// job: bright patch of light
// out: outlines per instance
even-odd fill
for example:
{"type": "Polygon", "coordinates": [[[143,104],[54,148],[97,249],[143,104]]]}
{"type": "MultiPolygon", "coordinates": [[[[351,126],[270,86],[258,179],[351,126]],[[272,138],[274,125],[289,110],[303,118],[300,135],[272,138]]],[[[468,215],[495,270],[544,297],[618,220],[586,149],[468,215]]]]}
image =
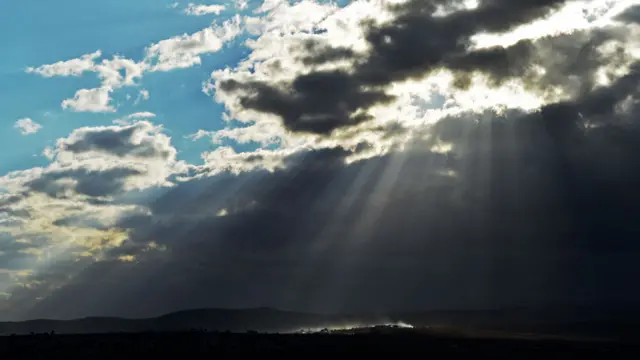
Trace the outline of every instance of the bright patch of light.
{"type": "Polygon", "coordinates": [[[316,333],[327,332],[325,331],[334,332],[347,332],[351,330],[373,329],[379,327],[397,328],[406,329],[412,329],[415,327],[413,325],[400,321],[401,322],[379,323],[350,323],[330,325],[329,326],[313,328],[307,328],[299,329],[292,332],[316,333]]]}

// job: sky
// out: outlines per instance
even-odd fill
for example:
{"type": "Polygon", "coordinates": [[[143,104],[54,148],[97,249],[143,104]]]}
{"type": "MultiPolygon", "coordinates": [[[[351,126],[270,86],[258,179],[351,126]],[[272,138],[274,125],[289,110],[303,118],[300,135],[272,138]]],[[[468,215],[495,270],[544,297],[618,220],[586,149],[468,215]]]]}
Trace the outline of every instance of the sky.
{"type": "Polygon", "coordinates": [[[640,3],[636,0],[263,0],[203,0],[192,3],[166,0],[60,1],[30,0],[0,2],[0,204],[0,320],[97,316],[147,317],[189,308],[239,308],[265,306],[315,312],[493,308],[497,307],[579,305],[614,308],[639,302],[640,240],[640,166],[635,156],[640,152],[640,3]]]}

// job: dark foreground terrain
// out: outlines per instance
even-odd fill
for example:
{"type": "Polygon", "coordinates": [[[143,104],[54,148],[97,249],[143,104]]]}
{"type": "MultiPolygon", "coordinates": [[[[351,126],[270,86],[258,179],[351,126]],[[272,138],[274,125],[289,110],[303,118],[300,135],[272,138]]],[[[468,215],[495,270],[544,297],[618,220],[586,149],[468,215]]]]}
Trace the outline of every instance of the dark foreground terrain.
{"type": "Polygon", "coordinates": [[[188,310],[145,319],[129,319],[109,317],[94,317],[71,320],[35,320],[20,322],[0,322],[0,359],[35,359],[70,358],[95,359],[224,358],[247,358],[251,355],[272,358],[325,358],[331,356],[361,359],[373,358],[402,359],[405,355],[411,358],[472,358],[539,359],[614,359],[621,358],[640,359],[640,318],[636,312],[605,313],[588,309],[535,310],[517,309],[494,311],[441,311],[395,314],[324,315],[292,312],[266,308],[233,310],[217,309],[188,310]]]}
{"type": "Polygon", "coordinates": [[[247,359],[251,356],[286,358],[324,358],[329,357],[367,359],[375,358],[402,359],[405,355],[414,358],[448,358],[561,359],[613,359],[622,358],[637,359],[640,354],[640,348],[635,344],[607,341],[584,341],[553,339],[475,338],[435,335],[416,330],[399,330],[301,334],[261,334],[252,332],[238,333],[196,331],[173,333],[158,333],[59,335],[46,334],[0,337],[0,359],[43,359],[56,358],[109,359],[208,358],[212,359],[227,358],[247,359]]]}

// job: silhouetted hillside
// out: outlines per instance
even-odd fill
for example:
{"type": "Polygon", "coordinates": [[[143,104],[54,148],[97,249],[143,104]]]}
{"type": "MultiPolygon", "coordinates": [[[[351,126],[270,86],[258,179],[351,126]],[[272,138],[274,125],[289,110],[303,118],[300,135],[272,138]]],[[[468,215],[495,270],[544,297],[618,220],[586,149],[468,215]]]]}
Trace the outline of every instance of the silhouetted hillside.
{"type": "Polygon", "coordinates": [[[384,315],[378,314],[325,315],[285,311],[267,308],[255,309],[203,309],[175,312],[154,318],[142,319],[131,319],[104,317],[94,317],[72,320],[35,320],[20,322],[0,322],[0,335],[56,332],[60,334],[79,334],[125,332],[163,332],[197,330],[243,332],[254,330],[260,332],[292,332],[305,329],[313,329],[351,327],[403,323],[419,327],[443,328],[465,330],[489,330],[507,333],[527,333],[557,335],[569,335],[605,338],[618,338],[633,339],[640,331],[640,315],[636,312],[603,312],[585,308],[549,309],[513,309],[489,311],[433,311],[384,315]]]}
{"type": "Polygon", "coordinates": [[[283,311],[266,308],[236,310],[228,309],[203,309],[175,312],[154,318],[142,319],[129,319],[113,317],[91,317],[73,320],[34,320],[19,322],[0,322],[0,334],[18,334],[41,333],[53,331],[57,333],[98,333],[121,332],[167,331],[180,331],[198,329],[204,329],[212,331],[225,331],[242,332],[250,330],[265,332],[281,332],[294,331],[301,328],[320,327],[328,326],[342,322],[345,317],[320,315],[283,311]]]}

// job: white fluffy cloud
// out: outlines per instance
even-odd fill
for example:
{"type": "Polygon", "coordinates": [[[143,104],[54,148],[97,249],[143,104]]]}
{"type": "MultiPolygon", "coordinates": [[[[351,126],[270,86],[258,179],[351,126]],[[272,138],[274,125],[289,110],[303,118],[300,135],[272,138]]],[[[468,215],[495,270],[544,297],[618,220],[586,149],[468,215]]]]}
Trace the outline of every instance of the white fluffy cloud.
{"type": "MultiPolygon", "coordinates": [[[[85,127],[74,130],[67,138],[58,139],[54,148],[47,149],[47,153],[52,162],[49,166],[14,172],[0,178],[0,187],[9,191],[41,190],[50,194],[46,189],[62,189],[71,191],[73,195],[100,196],[109,196],[118,192],[143,189],[154,186],[170,185],[169,177],[186,169],[184,163],[176,160],[177,151],[171,144],[171,138],[163,133],[163,128],[145,120],[139,120],[132,124],[95,127],[85,127]]],[[[150,117],[149,113],[132,114],[132,118],[150,117]]]]}
{"type": "MultiPolygon", "coordinates": [[[[61,105],[63,109],[79,112],[112,112],[117,109],[112,103],[111,93],[123,87],[135,85],[143,76],[145,72],[166,71],[194,66],[200,64],[202,55],[216,52],[221,50],[224,44],[232,40],[242,32],[242,19],[239,15],[218,25],[215,23],[197,32],[169,38],[150,45],[146,48],[145,56],[140,62],[118,56],[101,60],[103,53],[99,50],[93,53],[83,55],[78,58],[29,68],[25,71],[46,77],[63,76],[79,76],[85,73],[95,73],[101,81],[101,85],[95,88],[78,90],[73,97],[62,101],[61,105]]],[[[148,90],[141,89],[135,101],[135,105],[150,98],[148,90]]],[[[201,9],[194,6],[193,10],[197,12],[211,10],[212,8],[201,9]]]]}
{"type": "Polygon", "coordinates": [[[38,74],[44,77],[60,76],[64,77],[81,75],[88,72],[96,73],[101,80],[101,86],[91,89],[79,89],[73,97],[65,100],[61,104],[62,108],[78,112],[112,112],[116,109],[111,103],[111,93],[121,87],[134,85],[136,80],[142,77],[145,67],[144,63],[138,63],[130,59],[115,56],[111,59],[105,59],[99,61],[103,53],[99,50],[93,53],[86,54],[78,58],[40,66],[27,68],[26,72],[38,74]]]}
{"type": "Polygon", "coordinates": [[[195,168],[199,176],[211,176],[225,172],[237,174],[258,169],[263,169],[269,171],[273,171],[284,166],[283,160],[294,152],[290,150],[268,150],[260,149],[254,152],[237,153],[233,148],[226,146],[222,146],[211,152],[208,152],[202,155],[205,165],[195,168]]]}
{"type": "Polygon", "coordinates": [[[102,81],[103,85],[115,88],[134,84],[135,80],[141,77],[145,68],[144,64],[135,62],[133,60],[115,56],[111,59],[105,59],[99,61],[103,53],[99,50],[93,53],[83,55],[78,58],[40,66],[27,68],[26,72],[38,74],[44,77],[50,77],[59,76],[63,77],[74,76],[79,76],[87,72],[95,72],[102,81]],[[124,76],[121,74],[124,70],[124,76]]]}
{"type": "Polygon", "coordinates": [[[95,65],[95,70],[102,81],[103,86],[108,86],[116,88],[124,86],[135,85],[135,80],[141,78],[145,69],[145,66],[132,60],[116,56],[111,59],[105,59],[100,63],[95,65]],[[120,72],[124,70],[124,77],[120,72]]]}
{"type": "Polygon", "coordinates": [[[93,53],[84,55],[78,58],[65,61],[61,61],[51,64],[44,65],[37,67],[28,67],[26,71],[30,73],[35,73],[45,77],[62,76],[79,76],[85,72],[94,71],[95,65],[95,60],[102,56],[102,52],[99,50],[93,53]]]}
{"type": "Polygon", "coordinates": [[[111,100],[110,95],[114,89],[108,86],[89,89],[81,89],[76,92],[73,98],[67,99],[62,102],[61,107],[64,109],[69,109],[78,112],[115,112],[116,110],[114,106],[110,104],[111,100]]]}
{"type": "Polygon", "coordinates": [[[235,0],[234,5],[235,3],[235,7],[239,10],[245,10],[248,6],[248,0],[235,0]]]}
{"type": "MultiPolygon", "coordinates": [[[[74,189],[74,195],[81,194],[91,196],[91,191],[87,192],[80,186],[85,179],[90,178],[98,183],[118,182],[118,188],[107,187],[114,192],[145,189],[154,186],[170,185],[169,177],[186,169],[184,163],[176,160],[177,151],[171,144],[171,138],[164,133],[162,127],[143,119],[154,117],[153,113],[136,113],[127,118],[139,120],[131,124],[96,127],[84,127],[74,130],[68,137],[58,139],[54,147],[45,150],[52,162],[47,166],[12,172],[0,178],[0,193],[24,196],[31,190],[50,188],[45,182],[49,182],[54,185],[74,189]]],[[[100,196],[106,196],[101,192],[100,196]]]]}
{"type": "Polygon", "coordinates": [[[186,34],[161,41],[148,47],[146,50],[145,63],[148,67],[149,71],[167,71],[179,68],[185,68],[200,64],[202,55],[219,51],[225,43],[233,39],[241,33],[241,19],[238,15],[220,25],[213,25],[195,33],[191,34],[186,34]]]}
{"type": "Polygon", "coordinates": [[[186,9],[185,8],[185,13],[189,15],[200,16],[211,14],[219,15],[222,11],[226,10],[224,5],[198,5],[190,3],[186,9]]]}
{"type": "Polygon", "coordinates": [[[128,115],[122,118],[120,118],[113,120],[113,123],[117,125],[124,126],[131,125],[131,124],[141,120],[146,120],[157,117],[156,116],[156,114],[151,112],[147,112],[143,111],[144,112],[139,112],[128,115]]]}
{"type": "Polygon", "coordinates": [[[144,89],[143,89],[141,90],[140,90],[136,99],[134,102],[134,105],[136,105],[140,103],[142,101],[148,100],[150,98],[150,94],[148,90],[144,89]]]}
{"type": "Polygon", "coordinates": [[[24,118],[16,121],[14,125],[14,128],[18,129],[22,135],[28,135],[37,133],[42,127],[39,123],[34,122],[32,119],[28,118],[24,118]]]}

